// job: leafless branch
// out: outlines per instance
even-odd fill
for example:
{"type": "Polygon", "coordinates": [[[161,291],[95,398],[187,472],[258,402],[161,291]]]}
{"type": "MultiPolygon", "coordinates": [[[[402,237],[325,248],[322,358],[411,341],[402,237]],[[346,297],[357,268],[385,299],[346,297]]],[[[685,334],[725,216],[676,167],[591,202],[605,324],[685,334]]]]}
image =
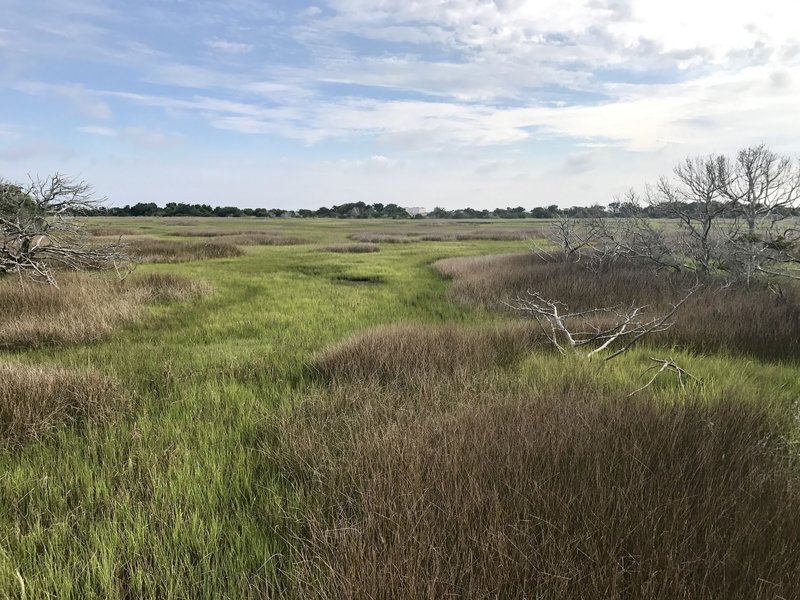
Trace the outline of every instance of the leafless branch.
{"type": "Polygon", "coordinates": [[[93,196],[91,188],[87,183],[70,179],[58,174],[49,177],[32,179],[26,187],[0,182],[0,274],[12,274],[56,285],[55,273],[58,269],[83,270],[113,269],[122,274],[133,266],[125,247],[121,242],[100,246],[91,243],[79,215],[96,207],[101,201],[93,196]]]}
{"type": "Polygon", "coordinates": [[[665,371],[671,371],[675,373],[682,388],[684,385],[684,378],[695,382],[702,385],[702,380],[689,373],[675,363],[670,359],[661,359],[651,357],[650,360],[658,364],[652,366],[645,370],[645,373],[655,370],[656,372],[646,384],[629,394],[628,397],[632,396],[650,387],[655,381],[659,375],[665,371]]]}
{"type": "Polygon", "coordinates": [[[623,353],[644,336],[665,330],[672,326],[671,319],[680,307],[698,288],[690,289],[683,299],[673,305],[663,314],[650,318],[645,317],[647,305],[625,307],[621,305],[596,308],[580,311],[572,311],[561,302],[546,299],[537,292],[528,291],[526,297],[519,297],[506,305],[536,319],[545,334],[557,350],[565,355],[567,351],[584,352],[588,358],[609,349],[616,344],[621,346],[606,356],[604,360],[610,360],[623,353]]]}

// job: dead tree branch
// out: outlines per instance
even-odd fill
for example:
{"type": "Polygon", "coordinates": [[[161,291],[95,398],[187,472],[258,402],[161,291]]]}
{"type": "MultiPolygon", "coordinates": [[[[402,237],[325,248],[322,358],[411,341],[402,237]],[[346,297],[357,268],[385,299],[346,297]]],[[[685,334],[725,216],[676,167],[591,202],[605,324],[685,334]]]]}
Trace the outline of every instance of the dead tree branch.
{"type": "Polygon", "coordinates": [[[56,285],[55,272],[60,269],[81,271],[90,270],[115,269],[119,274],[129,270],[132,265],[125,247],[121,242],[105,245],[95,245],[85,230],[80,215],[97,207],[103,201],[94,197],[90,185],[56,174],[49,177],[32,179],[27,187],[0,182],[0,274],[12,274],[56,285]]]}
{"type": "Polygon", "coordinates": [[[698,288],[694,287],[679,302],[672,304],[666,312],[650,319],[645,316],[648,305],[626,307],[621,304],[609,307],[594,308],[581,311],[571,311],[564,303],[546,299],[537,292],[527,291],[527,297],[519,297],[506,305],[512,308],[534,318],[555,348],[564,355],[569,351],[583,353],[590,358],[617,345],[616,349],[603,359],[610,360],[623,353],[644,336],[669,329],[673,323],[671,319],[680,307],[698,288]]]}
{"type": "Polygon", "coordinates": [[[655,373],[652,377],[646,384],[629,394],[628,398],[648,388],[653,384],[660,374],[666,371],[671,371],[675,373],[677,377],[680,386],[684,387],[684,378],[695,382],[702,385],[702,380],[684,370],[670,359],[661,359],[651,357],[650,361],[658,363],[645,370],[645,374],[656,369],[655,373]]]}

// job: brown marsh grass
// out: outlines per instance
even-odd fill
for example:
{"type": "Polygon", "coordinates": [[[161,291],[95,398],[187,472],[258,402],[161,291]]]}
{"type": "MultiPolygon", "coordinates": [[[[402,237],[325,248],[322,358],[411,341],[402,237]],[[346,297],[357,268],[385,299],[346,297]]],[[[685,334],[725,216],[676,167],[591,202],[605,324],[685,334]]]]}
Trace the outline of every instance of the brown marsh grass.
{"type": "Polygon", "coordinates": [[[510,365],[531,351],[542,346],[542,338],[537,327],[530,323],[523,322],[489,327],[468,327],[453,325],[392,325],[369,330],[332,346],[316,355],[309,364],[312,372],[326,381],[341,383],[377,383],[409,386],[420,380],[464,378],[477,371],[510,365]]]}
{"type": "Polygon", "coordinates": [[[434,232],[435,233],[421,232],[393,233],[383,232],[368,232],[351,234],[347,237],[354,241],[368,243],[405,243],[427,241],[468,241],[472,240],[491,241],[512,241],[525,240],[537,237],[541,237],[542,233],[540,229],[530,230],[489,230],[434,232]]]}
{"type": "Polygon", "coordinates": [[[665,406],[648,398],[626,399],[604,397],[591,389],[535,395],[476,392],[452,410],[430,409],[446,403],[421,389],[412,410],[403,410],[411,398],[404,392],[357,386],[335,389],[282,422],[277,460],[314,506],[301,517],[307,539],[297,548],[295,582],[297,598],[538,598],[549,599],[796,598],[800,592],[800,477],[791,462],[780,429],[763,408],[732,398],[710,403],[695,399],[665,406]]]}
{"type": "Polygon", "coordinates": [[[82,273],[64,273],[59,278],[59,288],[31,283],[21,287],[18,281],[10,278],[0,282],[0,349],[18,349],[54,345],[68,345],[91,342],[100,339],[118,328],[139,318],[146,302],[178,301],[209,293],[211,288],[206,284],[186,277],[167,274],[134,275],[122,282],[99,276],[82,273]]]}
{"type": "Polygon", "coordinates": [[[16,349],[52,345],[83,343],[99,339],[122,325],[138,318],[141,313],[141,303],[134,296],[121,293],[118,285],[108,279],[84,274],[62,274],[59,279],[59,288],[31,283],[22,288],[16,280],[10,279],[0,282],[0,349],[16,349]]]}
{"type": "MultiPolygon", "coordinates": [[[[436,271],[453,280],[447,294],[456,302],[505,309],[504,302],[526,295],[527,290],[537,291],[546,298],[561,301],[573,309],[584,309],[621,304],[650,305],[653,314],[681,298],[694,283],[694,277],[687,273],[657,273],[638,265],[616,265],[611,269],[594,273],[577,264],[565,262],[544,262],[530,253],[479,257],[443,259],[434,264],[436,271]]],[[[785,285],[781,297],[764,287],[748,289],[740,285],[725,286],[712,282],[689,298],[677,314],[673,328],[649,338],[655,343],[677,345],[699,352],[725,351],[771,359],[796,359],[800,357],[800,290],[794,285],[785,285]]]]}
{"type": "Polygon", "coordinates": [[[378,243],[408,243],[416,241],[413,237],[400,234],[385,233],[379,232],[366,232],[362,233],[356,233],[348,235],[348,239],[358,242],[369,243],[373,244],[378,243]]]}
{"type": "Polygon", "coordinates": [[[168,235],[179,237],[204,237],[209,238],[222,237],[234,235],[262,235],[276,237],[282,236],[282,233],[277,231],[263,230],[238,230],[216,229],[205,230],[199,229],[193,229],[191,230],[184,230],[170,231],[168,235]]]}
{"type": "Polygon", "coordinates": [[[218,241],[208,241],[192,243],[154,238],[138,238],[128,242],[129,246],[134,257],[143,262],[162,263],[182,262],[199,260],[238,257],[243,255],[243,251],[234,243],[218,241]]]}
{"type": "Polygon", "coordinates": [[[321,252],[348,253],[366,253],[377,252],[381,249],[379,245],[371,243],[358,243],[356,244],[343,244],[324,246],[317,249],[321,252]]]}
{"type": "Polygon", "coordinates": [[[303,237],[293,236],[274,235],[270,233],[258,232],[255,233],[243,234],[224,236],[217,239],[223,242],[243,246],[277,246],[300,245],[312,243],[303,237]]]}
{"type": "Polygon", "coordinates": [[[174,232],[170,234],[179,237],[189,237],[212,238],[217,241],[227,243],[244,246],[262,245],[266,246],[277,245],[297,245],[311,243],[307,239],[295,236],[286,236],[280,232],[270,231],[249,230],[241,231],[209,230],[191,230],[174,232]]]}
{"type": "Polygon", "coordinates": [[[116,414],[125,406],[127,399],[116,381],[93,371],[29,365],[20,363],[0,363],[0,445],[18,446],[44,435],[63,425],[89,419],[102,422],[116,414]]]}
{"type": "Polygon", "coordinates": [[[315,365],[324,385],[299,406],[269,422],[265,453],[298,494],[299,504],[287,504],[287,542],[292,548],[290,585],[294,598],[535,598],[550,599],[795,598],[800,594],[800,466],[791,448],[789,419],[768,405],[722,391],[698,397],[694,391],[655,396],[649,391],[631,398],[604,384],[585,362],[573,361],[534,389],[508,376],[488,377],[485,369],[509,363],[509,334],[523,353],[532,346],[524,329],[513,335],[490,328],[470,332],[397,327],[374,330],[338,344],[318,357],[315,365]]]}
{"type": "Polygon", "coordinates": [[[115,237],[136,235],[138,233],[134,230],[130,229],[107,227],[93,227],[88,230],[92,236],[101,237],[115,237]]]}
{"type": "Polygon", "coordinates": [[[138,298],[146,302],[157,302],[184,301],[210,294],[212,290],[208,283],[172,273],[152,273],[141,276],[136,274],[124,283],[126,290],[131,292],[138,298]]]}

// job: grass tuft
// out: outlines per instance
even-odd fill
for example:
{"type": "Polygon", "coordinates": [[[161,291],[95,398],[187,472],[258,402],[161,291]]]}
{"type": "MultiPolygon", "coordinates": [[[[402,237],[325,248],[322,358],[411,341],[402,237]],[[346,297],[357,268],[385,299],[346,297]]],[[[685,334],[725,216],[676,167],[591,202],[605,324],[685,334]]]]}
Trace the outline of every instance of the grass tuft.
{"type": "Polygon", "coordinates": [[[73,423],[86,419],[102,422],[116,414],[124,407],[126,400],[119,385],[115,380],[92,371],[50,367],[43,367],[17,363],[0,363],[0,445],[19,446],[41,437],[66,424],[73,423]]]}
{"type": "Polygon", "coordinates": [[[328,383],[357,382],[372,382],[408,386],[432,377],[453,378],[465,377],[471,373],[511,364],[541,345],[541,337],[537,329],[528,322],[498,326],[473,327],[418,325],[396,325],[377,328],[338,343],[315,356],[310,362],[311,371],[328,383]]]}
{"type": "Polygon", "coordinates": [[[61,345],[83,343],[101,338],[120,326],[139,317],[142,309],[141,303],[131,295],[122,294],[117,284],[107,279],[86,274],[63,274],[59,280],[59,288],[38,284],[28,284],[23,288],[15,281],[10,279],[0,283],[0,349],[30,348],[48,345],[61,345]]]}
{"type": "Polygon", "coordinates": [[[99,340],[115,330],[141,317],[146,302],[182,301],[210,293],[211,289],[208,284],[179,275],[167,274],[134,275],[123,282],[85,273],[65,273],[59,279],[59,288],[38,284],[29,284],[22,288],[15,279],[0,280],[0,349],[13,350],[46,346],[74,345],[99,340]]]}
{"type": "Polygon", "coordinates": [[[187,243],[169,240],[153,238],[139,238],[129,242],[132,253],[139,260],[143,262],[160,263],[168,263],[212,259],[238,257],[245,253],[234,243],[218,241],[210,241],[194,243],[187,243]]]}
{"type": "Polygon", "coordinates": [[[368,253],[377,252],[381,249],[379,245],[371,243],[359,243],[357,244],[343,244],[324,246],[317,249],[321,252],[346,253],[368,253]]]}
{"type": "Polygon", "coordinates": [[[131,277],[125,284],[127,289],[131,290],[136,296],[147,302],[160,302],[183,301],[210,294],[212,290],[211,286],[204,281],[200,281],[181,275],[170,273],[151,273],[146,275],[131,277]]]}

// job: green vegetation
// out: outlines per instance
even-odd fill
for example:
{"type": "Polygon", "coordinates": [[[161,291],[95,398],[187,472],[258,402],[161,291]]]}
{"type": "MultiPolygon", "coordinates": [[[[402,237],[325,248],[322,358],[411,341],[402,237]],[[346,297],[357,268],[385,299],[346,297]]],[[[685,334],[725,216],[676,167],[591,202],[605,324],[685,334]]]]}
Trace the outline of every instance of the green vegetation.
{"type": "MultiPolygon", "coordinates": [[[[11,321],[48,322],[52,333],[73,326],[70,335],[42,334],[30,345],[24,332],[0,354],[0,398],[5,406],[33,407],[37,397],[53,403],[46,413],[4,411],[0,460],[0,598],[69,598],[458,597],[764,598],[797,597],[800,565],[796,451],[797,321],[786,321],[774,339],[742,349],[734,343],[693,344],[688,337],[664,338],[606,364],[555,355],[532,323],[496,308],[496,302],[519,291],[528,279],[546,283],[566,273],[508,256],[525,251],[530,222],[190,219],[92,218],[98,236],[145,237],[170,246],[222,243],[237,250],[184,262],[145,262],[121,285],[98,277],[66,279],[60,289],[19,292],[15,279],[0,280],[0,344],[11,321]],[[668,356],[704,381],[702,385],[681,384],[665,375],[635,396],[653,354],[668,356]],[[337,251],[356,236],[378,234],[412,239],[415,243],[378,243],[380,252],[337,251]],[[450,282],[431,266],[442,258],[505,254],[502,258],[437,263],[450,282]],[[115,308],[93,331],[91,306],[115,308]],[[249,238],[295,240],[294,245],[247,245],[249,238]],[[68,382],[74,396],[57,395],[54,381],[68,382]]],[[[726,300],[719,300],[718,330],[744,324],[725,317],[726,300]]],[[[578,272],[567,271],[564,285],[579,291],[578,272]]],[[[795,296],[786,295],[783,311],[797,310],[795,296]]],[[[763,304],[760,290],[740,301],[763,304]]]]}

